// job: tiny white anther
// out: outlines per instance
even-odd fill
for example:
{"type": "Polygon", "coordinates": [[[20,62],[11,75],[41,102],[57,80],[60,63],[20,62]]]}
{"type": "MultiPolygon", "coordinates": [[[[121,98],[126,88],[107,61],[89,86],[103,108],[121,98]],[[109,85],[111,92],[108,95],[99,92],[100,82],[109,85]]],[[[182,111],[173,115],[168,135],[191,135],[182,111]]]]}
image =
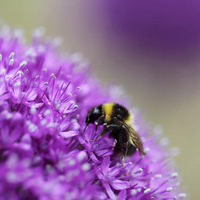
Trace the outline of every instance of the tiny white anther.
{"type": "Polygon", "coordinates": [[[71,119],[71,120],[72,123],[76,123],[78,121],[75,119],[71,119]]]}
{"type": "Polygon", "coordinates": [[[13,172],[9,172],[6,176],[7,180],[10,182],[15,182],[17,180],[18,176],[13,172]]]}
{"type": "Polygon", "coordinates": [[[145,153],[148,153],[150,150],[149,146],[148,148],[147,146],[144,150],[145,153]]]}
{"type": "Polygon", "coordinates": [[[84,163],[81,168],[82,168],[83,171],[88,171],[90,169],[90,165],[88,163],[84,163]]]}
{"type": "Polygon", "coordinates": [[[9,56],[9,60],[13,59],[15,54],[14,52],[11,52],[9,56]]]}
{"type": "Polygon", "coordinates": [[[79,108],[78,107],[77,103],[76,106],[75,104],[73,108],[75,109],[79,108]]]}
{"type": "Polygon", "coordinates": [[[103,126],[107,126],[107,123],[104,123],[103,126]]]}
{"type": "Polygon", "coordinates": [[[134,196],[137,194],[137,190],[133,189],[131,191],[131,195],[134,196]]]}
{"type": "Polygon", "coordinates": [[[186,193],[180,193],[178,196],[178,197],[183,198],[187,197],[186,193]]]}
{"type": "Polygon", "coordinates": [[[178,174],[177,172],[173,172],[171,175],[171,178],[175,178],[179,175],[178,174]]]}
{"type": "Polygon", "coordinates": [[[141,190],[143,189],[139,188],[138,187],[137,192],[141,192],[141,190]]]}
{"type": "Polygon", "coordinates": [[[147,194],[151,192],[151,190],[152,189],[148,188],[144,190],[144,194],[147,194]]]}
{"type": "Polygon", "coordinates": [[[47,127],[49,128],[53,128],[57,125],[54,123],[49,123],[47,127]]]}
{"type": "Polygon", "coordinates": [[[78,153],[77,158],[80,162],[81,161],[84,160],[87,156],[86,152],[82,151],[78,153]]]}
{"type": "Polygon", "coordinates": [[[167,187],[166,190],[168,192],[172,191],[173,189],[173,187],[167,187]]]}
{"type": "Polygon", "coordinates": [[[56,79],[56,77],[54,73],[52,73],[51,76],[51,78],[56,79]]]}
{"type": "Polygon", "coordinates": [[[65,114],[63,114],[62,117],[64,119],[68,116],[65,114]]]}
{"type": "Polygon", "coordinates": [[[5,116],[6,119],[10,119],[14,116],[10,113],[6,113],[5,116]]]}
{"type": "Polygon", "coordinates": [[[51,112],[48,108],[44,113],[44,116],[48,116],[51,112]]]}
{"type": "Polygon", "coordinates": [[[98,122],[95,121],[94,124],[97,125],[98,125],[98,122]]]}
{"type": "Polygon", "coordinates": [[[74,166],[75,164],[75,160],[71,160],[68,162],[69,166],[74,166]]]}
{"type": "Polygon", "coordinates": [[[162,178],[162,174],[157,174],[156,173],[155,178],[162,178]]]}
{"type": "Polygon", "coordinates": [[[65,113],[64,115],[63,113],[62,118],[65,119],[67,115],[65,113]]]}
{"type": "Polygon", "coordinates": [[[16,89],[17,88],[21,86],[21,82],[19,81],[18,81],[13,85],[16,89]]]}
{"type": "Polygon", "coordinates": [[[144,172],[143,171],[143,169],[141,168],[139,168],[137,172],[138,173],[144,172]]]}
{"type": "Polygon", "coordinates": [[[29,123],[28,128],[30,132],[34,132],[38,129],[36,125],[32,124],[30,124],[29,123]]]}
{"type": "Polygon", "coordinates": [[[14,63],[14,59],[10,59],[9,61],[9,65],[12,66],[14,63]]]}
{"type": "Polygon", "coordinates": [[[35,57],[36,55],[36,53],[34,49],[32,48],[31,48],[26,51],[26,55],[29,56],[35,57]]]}
{"type": "Polygon", "coordinates": [[[48,122],[44,119],[43,119],[40,124],[43,126],[48,122]]]}
{"type": "Polygon", "coordinates": [[[1,69],[0,70],[0,75],[5,75],[6,74],[6,70],[3,68],[1,69]]]}
{"type": "Polygon", "coordinates": [[[33,116],[36,112],[37,111],[35,106],[33,104],[30,109],[30,112],[33,116]]]}
{"type": "Polygon", "coordinates": [[[60,107],[60,103],[59,102],[55,102],[55,108],[58,110],[60,107]]]}
{"type": "Polygon", "coordinates": [[[42,71],[42,72],[46,73],[44,72],[47,72],[47,68],[43,68],[42,71]]]}
{"type": "Polygon", "coordinates": [[[39,79],[39,77],[41,76],[37,75],[36,74],[35,79],[39,79]]]}
{"type": "Polygon", "coordinates": [[[23,61],[20,63],[20,67],[26,66],[27,65],[27,61],[23,61]]]}
{"type": "Polygon", "coordinates": [[[18,156],[16,154],[12,154],[8,160],[7,160],[6,164],[8,168],[14,168],[15,167],[17,162],[18,162],[18,156]]]}
{"type": "Polygon", "coordinates": [[[28,119],[26,122],[27,125],[30,125],[31,123],[30,119],[29,121],[28,119]]]}
{"type": "Polygon", "coordinates": [[[21,70],[17,72],[17,76],[20,77],[23,75],[24,75],[24,74],[21,70]]]}

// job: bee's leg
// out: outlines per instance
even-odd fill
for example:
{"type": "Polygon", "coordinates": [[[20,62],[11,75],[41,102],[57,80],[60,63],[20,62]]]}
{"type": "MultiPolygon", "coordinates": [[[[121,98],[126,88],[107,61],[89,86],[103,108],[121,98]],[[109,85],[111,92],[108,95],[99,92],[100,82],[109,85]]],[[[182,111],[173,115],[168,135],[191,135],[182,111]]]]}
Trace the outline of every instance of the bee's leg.
{"type": "Polygon", "coordinates": [[[123,155],[121,155],[121,166],[124,167],[125,156],[123,155]]]}
{"type": "Polygon", "coordinates": [[[128,148],[128,144],[129,146],[128,141],[125,145],[125,150],[126,151],[122,150],[121,155],[121,166],[124,167],[125,157],[127,156],[128,148]]]}
{"type": "MultiPolygon", "coordinates": [[[[94,138],[98,129],[98,125],[95,125],[95,129],[93,134],[93,138],[94,138]]],[[[99,138],[98,136],[96,139],[89,140],[91,141],[89,142],[94,142],[100,139],[99,138]]]]}
{"type": "Polygon", "coordinates": [[[127,155],[129,143],[127,141],[126,143],[125,156],[124,154],[125,158],[127,155]]]}
{"type": "Polygon", "coordinates": [[[114,130],[112,129],[116,129],[120,128],[120,126],[115,124],[108,124],[110,125],[104,124],[104,128],[102,132],[97,139],[97,140],[101,138],[107,133],[110,131],[114,130]]]}
{"type": "MultiPolygon", "coordinates": [[[[96,139],[90,141],[93,142],[97,141],[103,137],[103,135],[104,135],[110,130],[106,128],[108,127],[104,127],[103,131],[101,133],[96,139]]],[[[96,125],[95,128],[95,134],[98,128],[98,125],[96,125]]]]}
{"type": "Polygon", "coordinates": [[[103,124],[105,116],[104,115],[100,116],[95,122],[96,127],[97,126],[103,124]]]}
{"type": "Polygon", "coordinates": [[[95,136],[98,129],[98,124],[96,124],[95,127],[94,132],[94,134],[95,136]]]}
{"type": "Polygon", "coordinates": [[[106,128],[109,130],[117,129],[121,128],[121,126],[117,124],[108,124],[110,125],[106,125],[106,128]]]}
{"type": "Polygon", "coordinates": [[[83,132],[84,134],[86,130],[86,128],[87,128],[89,124],[86,124],[84,129],[83,132]]]}
{"type": "MultiPolygon", "coordinates": [[[[104,115],[100,116],[95,122],[95,129],[93,135],[96,135],[97,129],[98,131],[98,126],[103,123],[104,115]]],[[[92,141],[96,141],[101,138],[99,137],[93,140],[90,141],[94,142],[92,141]]]]}

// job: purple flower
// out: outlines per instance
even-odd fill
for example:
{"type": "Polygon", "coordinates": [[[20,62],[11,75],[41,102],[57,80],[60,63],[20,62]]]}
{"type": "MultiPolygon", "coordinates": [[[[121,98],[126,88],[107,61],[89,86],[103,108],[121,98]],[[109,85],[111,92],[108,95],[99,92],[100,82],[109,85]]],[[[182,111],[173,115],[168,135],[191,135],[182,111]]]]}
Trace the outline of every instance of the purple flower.
{"type": "Polygon", "coordinates": [[[29,46],[23,45],[22,35],[5,27],[0,31],[0,175],[0,199],[34,199],[49,200],[62,199],[73,200],[80,199],[89,200],[98,199],[102,200],[107,199],[179,199],[186,196],[180,191],[178,174],[171,163],[172,152],[164,148],[165,140],[161,139],[161,144],[158,144],[160,129],[156,128],[153,130],[147,129],[139,115],[133,110],[137,124],[136,128],[143,140],[146,156],[142,157],[137,153],[126,159],[122,168],[120,158],[111,156],[115,142],[107,136],[95,142],[90,142],[94,137],[94,128],[91,124],[83,134],[85,118],[89,109],[99,104],[112,101],[123,103],[113,93],[114,89],[105,93],[96,80],[91,77],[87,64],[80,60],[80,56],[76,55],[70,57],[59,55],[56,45],[58,40],[42,40],[37,33],[33,39],[33,43],[29,46]]]}

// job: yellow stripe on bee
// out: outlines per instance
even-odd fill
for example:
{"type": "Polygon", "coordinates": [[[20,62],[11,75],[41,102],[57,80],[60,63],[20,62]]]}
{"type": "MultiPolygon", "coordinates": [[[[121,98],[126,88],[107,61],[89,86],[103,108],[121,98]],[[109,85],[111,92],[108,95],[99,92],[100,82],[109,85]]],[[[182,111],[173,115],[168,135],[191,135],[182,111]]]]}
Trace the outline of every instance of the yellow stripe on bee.
{"type": "Polygon", "coordinates": [[[126,118],[125,122],[127,125],[132,125],[132,120],[133,122],[132,116],[129,112],[129,115],[127,119],[126,118]]]}
{"type": "Polygon", "coordinates": [[[113,108],[114,104],[112,103],[108,103],[103,105],[103,110],[105,114],[105,121],[108,122],[111,120],[111,116],[113,111],[113,108]]]}
{"type": "Polygon", "coordinates": [[[124,121],[127,125],[131,126],[134,130],[135,129],[135,125],[133,123],[133,117],[131,113],[129,113],[129,117],[124,121]]]}

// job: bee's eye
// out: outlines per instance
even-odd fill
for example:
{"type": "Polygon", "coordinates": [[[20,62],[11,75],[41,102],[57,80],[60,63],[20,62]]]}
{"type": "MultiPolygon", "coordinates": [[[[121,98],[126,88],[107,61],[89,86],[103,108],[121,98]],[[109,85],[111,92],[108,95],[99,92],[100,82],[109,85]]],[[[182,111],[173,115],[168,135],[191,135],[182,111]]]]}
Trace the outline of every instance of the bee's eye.
{"type": "Polygon", "coordinates": [[[89,123],[93,123],[102,115],[99,109],[98,108],[94,108],[94,109],[90,111],[86,119],[86,122],[89,123]]]}
{"type": "Polygon", "coordinates": [[[94,114],[99,114],[99,112],[100,112],[98,108],[94,108],[93,113],[94,114]]]}

